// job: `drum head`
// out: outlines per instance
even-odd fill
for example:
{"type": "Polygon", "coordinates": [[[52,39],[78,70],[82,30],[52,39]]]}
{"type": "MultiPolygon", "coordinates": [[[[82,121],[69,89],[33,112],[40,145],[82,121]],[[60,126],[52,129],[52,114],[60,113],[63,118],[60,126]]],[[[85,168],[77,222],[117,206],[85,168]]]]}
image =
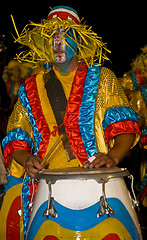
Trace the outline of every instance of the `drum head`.
{"type": "Polygon", "coordinates": [[[36,179],[45,179],[46,181],[50,181],[53,183],[60,179],[94,179],[98,182],[103,182],[103,181],[107,182],[110,178],[118,178],[128,176],[130,175],[129,171],[125,168],[121,168],[115,167],[111,168],[103,167],[101,168],[95,169],[97,168],[88,169],[90,168],[72,168],[48,169],[40,172],[36,175],[36,179]]]}

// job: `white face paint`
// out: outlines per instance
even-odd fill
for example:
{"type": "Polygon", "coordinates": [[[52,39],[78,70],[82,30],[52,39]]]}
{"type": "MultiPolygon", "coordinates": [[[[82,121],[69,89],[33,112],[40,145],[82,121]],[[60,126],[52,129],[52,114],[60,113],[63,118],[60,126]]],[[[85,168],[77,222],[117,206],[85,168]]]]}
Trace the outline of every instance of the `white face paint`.
{"type": "Polygon", "coordinates": [[[62,63],[66,62],[67,57],[66,56],[66,49],[65,38],[66,37],[62,36],[64,29],[59,29],[58,32],[55,33],[53,41],[53,47],[55,58],[55,62],[58,63],[62,63]]]}
{"type": "Polygon", "coordinates": [[[73,57],[77,51],[77,44],[75,40],[74,42],[74,36],[71,29],[71,31],[68,31],[68,33],[69,36],[66,36],[64,34],[64,28],[60,28],[54,35],[53,44],[53,49],[55,58],[55,62],[58,63],[62,63],[69,62],[73,57]],[[72,37],[68,37],[70,36],[71,36],[72,37]],[[67,42],[68,44],[65,43],[67,42]],[[66,42],[65,40],[66,38],[66,42]]]}

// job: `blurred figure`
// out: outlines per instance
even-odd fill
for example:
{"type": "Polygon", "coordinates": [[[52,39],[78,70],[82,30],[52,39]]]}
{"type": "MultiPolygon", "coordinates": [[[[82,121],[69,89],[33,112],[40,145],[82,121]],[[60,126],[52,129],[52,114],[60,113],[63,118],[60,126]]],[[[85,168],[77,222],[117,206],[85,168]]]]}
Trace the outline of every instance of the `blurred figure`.
{"type": "MultiPolygon", "coordinates": [[[[127,73],[125,73],[123,77],[119,79],[129,101],[130,106],[138,115],[138,124],[140,128],[141,132],[141,137],[140,144],[142,158],[141,161],[140,181],[141,180],[140,188],[140,192],[141,196],[140,198],[143,205],[143,206],[147,207],[147,151],[147,99],[147,46],[146,46],[142,49],[142,53],[138,56],[136,58],[131,64],[131,70],[127,73]]],[[[138,154],[139,158],[139,162],[140,160],[140,154],[138,154]]]]}
{"type": "Polygon", "coordinates": [[[29,63],[21,63],[16,60],[12,59],[13,60],[10,60],[7,66],[5,66],[2,77],[6,85],[7,93],[11,99],[11,107],[13,111],[13,107],[16,102],[18,97],[17,94],[19,88],[22,83],[29,77],[33,74],[33,64],[29,63]]]}

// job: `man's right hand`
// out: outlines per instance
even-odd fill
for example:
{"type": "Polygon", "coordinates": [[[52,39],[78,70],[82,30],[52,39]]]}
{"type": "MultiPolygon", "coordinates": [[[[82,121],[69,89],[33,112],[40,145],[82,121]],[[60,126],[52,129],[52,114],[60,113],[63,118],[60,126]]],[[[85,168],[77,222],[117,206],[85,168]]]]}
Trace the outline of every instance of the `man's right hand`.
{"type": "Polygon", "coordinates": [[[44,167],[43,165],[42,167],[41,163],[42,159],[39,157],[33,155],[27,151],[25,150],[20,149],[20,150],[15,151],[11,156],[11,158],[14,158],[16,162],[23,166],[26,170],[29,177],[34,178],[36,174],[37,173],[45,168],[44,167]]]}
{"type": "Polygon", "coordinates": [[[29,177],[32,178],[34,178],[36,174],[40,171],[44,169],[44,166],[41,165],[41,159],[39,157],[35,156],[32,155],[25,163],[25,168],[29,177]]]}

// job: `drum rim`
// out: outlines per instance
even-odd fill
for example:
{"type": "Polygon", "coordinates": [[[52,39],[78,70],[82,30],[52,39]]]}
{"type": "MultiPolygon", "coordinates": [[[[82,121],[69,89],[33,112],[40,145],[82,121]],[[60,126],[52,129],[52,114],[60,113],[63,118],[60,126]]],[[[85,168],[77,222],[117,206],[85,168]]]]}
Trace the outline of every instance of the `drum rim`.
{"type": "Polygon", "coordinates": [[[70,167],[66,168],[60,168],[50,169],[46,169],[44,170],[39,172],[39,174],[52,175],[63,175],[63,171],[66,175],[74,175],[72,174],[76,175],[91,174],[108,173],[112,173],[125,171],[128,169],[126,168],[113,167],[109,168],[105,167],[97,168],[91,168],[75,167],[70,167]]]}
{"type": "Polygon", "coordinates": [[[54,183],[58,180],[73,179],[94,179],[99,183],[103,182],[108,182],[109,179],[114,178],[118,178],[128,176],[130,175],[129,171],[125,168],[117,168],[119,167],[107,168],[105,167],[97,169],[95,168],[91,169],[79,168],[74,167],[76,168],[63,168],[49,169],[42,171],[37,174],[35,178],[38,179],[45,179],[48,183],[50,180],[53,184],[54,183]]]}

